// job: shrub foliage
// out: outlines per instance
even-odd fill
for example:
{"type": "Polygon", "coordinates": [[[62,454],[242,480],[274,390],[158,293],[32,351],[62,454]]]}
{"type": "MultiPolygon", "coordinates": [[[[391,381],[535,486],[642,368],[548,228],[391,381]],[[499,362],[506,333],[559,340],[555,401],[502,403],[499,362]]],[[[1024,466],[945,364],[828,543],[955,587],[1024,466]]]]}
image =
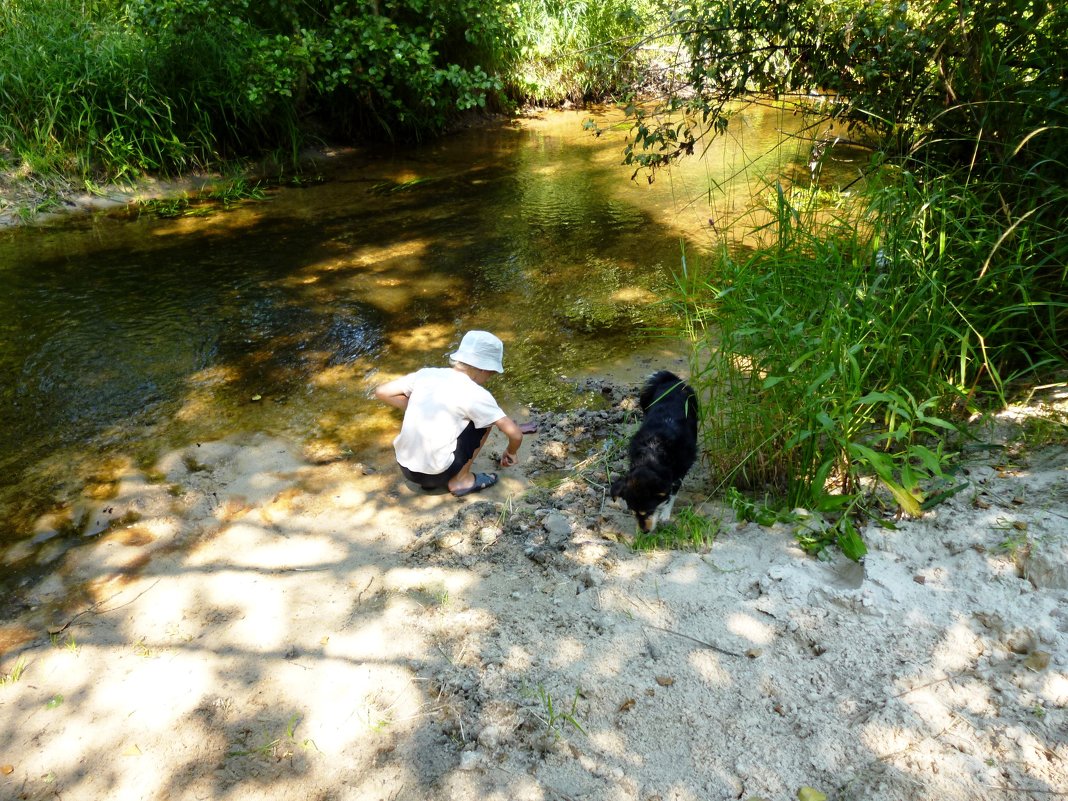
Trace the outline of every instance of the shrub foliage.
{"type": "Polygon", "coordinates": [[[192,165],[275,149],[294,149],[309,135],[411,139],[439,133],[463,111],[480,108],[504,108],[525,100],[590,99],[614,90],[627,74],[628,46],[642,27],[642,18],[626,0],[593,3],[582,0],[281,0],[6,0],[0,7],[0,149],[35,169],[113,176],[140,171],[179,171],[192,165]]]}
{"type": "Polygon", "coordinates": [[[880,506],[916,515],[956,490],[947,476],[954,420],[1008,398],[1014,380],[1065,367],[1068,326],[1068,238],[1062,224],[1068,205],[1068,113],[1063,78],[1068,66],[1063,36],[1068,20],[1064,7],[1039,0],[892,3],[752,0],[694,2],[675,6],[668,29],[681,39],[684,56],[678,64],[693,92],[650,109],[638,109],[628,159],[639,167],[655,168],[697,148],[702,137],[723,131],[738,102],[788,101],[807,113],[842,123],[873,152],[866,179],[830,204],[818,187],[770,187],[771,223],[761,225],[764,245],[750,254],[725,248],[718,261],[681,272],[680,295],[695,342],[695,370],[715,412],[705,423],[706,450],[726,483],[780,491],[783,502],[839,515],[828,540],[806,536],[814,549],[854,539],[853,516],[880,506]]]}

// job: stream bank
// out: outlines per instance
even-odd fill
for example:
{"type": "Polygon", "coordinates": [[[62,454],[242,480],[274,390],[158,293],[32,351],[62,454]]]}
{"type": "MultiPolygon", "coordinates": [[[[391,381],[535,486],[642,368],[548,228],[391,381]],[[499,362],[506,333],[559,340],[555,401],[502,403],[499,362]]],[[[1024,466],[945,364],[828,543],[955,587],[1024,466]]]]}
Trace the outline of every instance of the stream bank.
{"type": "MultiPolygon", "coordinates": [[[[694,551],[634,551],[632,517],[604,497],[605,481],[622,467],[622,453],[604,445],[624,441],[632,429],[637,383],[585,378],[575,392],[602,391],[604,409],[530,414],[539,427],[495,488],[461,499],[418,492],[400,478],[388,457],[363,462],[305,451],[300,444],[263,436],[196,444],[164,455],[154,467],[163,481],[132,472],[100,508],[138,511],[138,521],[114,527],[33,590],[21,615],[0,628],[1,672],[21,674],[0,687],[0,713],[13,724],[0,732],[0,796],[13,798],[328,799],[419,801],[793,799],[804,786],[845,801],[1045,799],[1068,788],[1068,577],[1065,573],[1068,456],[1062,446],[1014,446],[1027,409],[1003,418],[995,447],[964,465],[968,488],[920,519],[863,531],[870,550],[863,564],[802,554],[787,527],[744,523],[706,494],[711,478],[700,467],[688,478],[676,510],[690,506],[720,527],[712,546],[694,551]]],[[[477,467],[489,470],[504,441],[492,438],[477,467]]],[[[1044,408],[1063,415],[1063,397],[1044,408]]]]}

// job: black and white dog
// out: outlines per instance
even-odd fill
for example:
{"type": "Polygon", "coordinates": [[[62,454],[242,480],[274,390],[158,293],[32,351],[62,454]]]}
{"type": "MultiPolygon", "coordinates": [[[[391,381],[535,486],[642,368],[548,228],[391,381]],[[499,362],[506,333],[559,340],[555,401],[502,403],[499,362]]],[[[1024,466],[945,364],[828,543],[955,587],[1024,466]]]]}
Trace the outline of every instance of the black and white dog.
{"type": "Polygon", "coordinates": [[[644,416],[642,424],[629,443],[630,470],[611,485],[612,499],[623,498],[644,533],[651,531],[661,522],[667,522],[682,481],[695,461],[697,453],[698,403],[694,390],[676,375],[668,371],[659,371],[649,379],[640,393],[639,400],[644,416]]]}

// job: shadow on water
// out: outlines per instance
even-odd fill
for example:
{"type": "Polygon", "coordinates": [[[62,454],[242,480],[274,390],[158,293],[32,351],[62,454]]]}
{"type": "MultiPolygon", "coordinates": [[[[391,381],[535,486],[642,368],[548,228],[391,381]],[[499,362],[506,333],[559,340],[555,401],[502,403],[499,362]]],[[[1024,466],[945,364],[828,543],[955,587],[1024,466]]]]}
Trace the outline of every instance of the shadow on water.
{"type": "MultiPolygon", "coordinates": [[[[77,503],[86,497],[102,498],[126,464],[150,465],[162,449],[254,430],[380,459],[395,425],[388,413],[367,398],[377,379],[443,361],[465,329],[493,329],[506,341],[506,376],[493,388],[508,409],[553,408],[576,401],[562,378],[636,351],[669,311],[664,306],[683,239],[698,248],[711,242],[707,207],[698,198],[752,159],[737,148],[707,155],[652,182],[630,180],[630,169],[619,164],[624,128],[596,138],[583,131],[578,113],[469,131],[413,151],[357,153],[334,161],[326,183],[271,191],[270,200],[207,216],[165,219],[123,212],[6,233],[0,239],[0,265],[6,289],[0,300],[0,376],[2,380],[0,476],[6,585],[51,560],[36,557],[42,543],[72,542],[88,532],[77,503]],[[63,524],[42,524],[42,513],[59,510],[63,524]]],[[[804,161],[796,147],[781,149],[783,116],[758,119],[753,140],[766,168],[804,161]]],[[[752,203],[752,185],[723,195],[741,205],[752,203]]],[[[748,119],[736,137],[745,140],[748,119]]]]}

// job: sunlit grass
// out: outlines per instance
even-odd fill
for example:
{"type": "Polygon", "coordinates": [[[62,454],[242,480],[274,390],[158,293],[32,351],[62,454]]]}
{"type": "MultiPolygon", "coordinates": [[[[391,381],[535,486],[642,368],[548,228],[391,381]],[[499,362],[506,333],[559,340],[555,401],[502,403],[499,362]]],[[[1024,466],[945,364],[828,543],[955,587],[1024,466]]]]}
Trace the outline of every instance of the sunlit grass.
{"type": "Polygon", "coordinates": [[[862,552],[850,519],[853,515],[898,511],[915,517],[959,489],[951,477],[959,426],[969,414],[1006,403],[1015,383],[1065,364],[1059,340],[1068,300],[1051,262],[1068,254],[1068,241],[1035,216],[1030,222],[1021,214],[1012,225],[1014,251],[1005,253],[1006,223],[990,212],[984,194],[945,177],[922,183],[908,174],[890,174],[848,202],[829,203],[825,195],[769,186],[774,220],[760,227],[761,247],[748,253],[723,249],[714,260],[685,259],[677,276],[679,307],[694,348],[693,378],[704,398],[703,451],[721,489],[732,486],[776,495],[787,510],[800,505],[838,520],[826,539],[862,552]],[[876,494],[862,487],[862,477],[875,478],[876,494]]]}
{"type": "Polygon", "coordinates": [[[711,547],[722,530],[722,522],[718,519],[709,519],[697,513],[694,509],[688,507],[676,510],[673,520],[659,526],[651,532],[638,532],[632,542],[632,548],[640,551],[663,550],[685,550],[704,551],[711,547]]]}
{"type": "Polygon", "coordinates": [[[0,686],[12,685],[20,681],[26,670],[27,664],[25,655],[20,655],[10,672],[2,674],[0,674],[0,686]]]}

